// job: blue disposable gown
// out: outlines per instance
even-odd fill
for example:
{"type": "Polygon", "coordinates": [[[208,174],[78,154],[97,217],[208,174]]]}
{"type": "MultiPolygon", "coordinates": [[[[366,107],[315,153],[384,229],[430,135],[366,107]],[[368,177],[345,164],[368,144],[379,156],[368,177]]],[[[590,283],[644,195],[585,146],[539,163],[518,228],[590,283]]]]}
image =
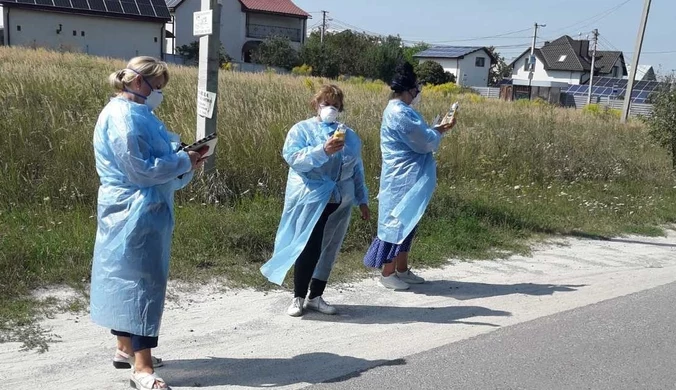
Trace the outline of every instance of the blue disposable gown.
{"type": "Polygon", "coordinates": [[[436,164],[433,153],[438,149],[442,136],[438,131],[429,127],[420,114],[408,105],[399,100],[395,99],[390,101],[384,112],[381,128],[381,142],[382,168],[380,180],[378,232],[378,238],[383,241],[400,245],[419,222],[431,199],[436,186],[436,164]]]}
{"type": "Polygon", "coordinates": [[[186,152],[178,151],[179,137],[167,131],[164,125],[146,106],[120,98],[113,98],[101,113],[97,122],[93,140],[97,170],[100,180],[98,199],[98,226],[95,245],[91,281],[90,314],[93,321],[104,327],[137,335],[154,337],[158,336],[163,311],[169,268],[170,247],[174,223],[173,200],[175,191],[184,187],[192,178],[191,162],[186,152]]]}
{"type": "Polygon", "coordinates": [[[324,151],[323,146],[336,130],[338,124],[327,125],[314,118],[295,124],[288,133],[282,153],[283,157],[290,166],[287,182],[283,212],[275,241],[273,257],[261,267],[261,272],[269,281],[281,285],[287,273],[304,248],[314,227],[328,203],[340,203],[339,208],[330,216],[325,228],[321,257],[315,271],[314,277],[323,280],[327,280],[348,228],[352,205],[368,204],[368,194],[364,179],[364,170],[361,155],[361,141],[355,132],[350,129],[346,131],[345,146],[341,152],[328,156],[324,151]]]}

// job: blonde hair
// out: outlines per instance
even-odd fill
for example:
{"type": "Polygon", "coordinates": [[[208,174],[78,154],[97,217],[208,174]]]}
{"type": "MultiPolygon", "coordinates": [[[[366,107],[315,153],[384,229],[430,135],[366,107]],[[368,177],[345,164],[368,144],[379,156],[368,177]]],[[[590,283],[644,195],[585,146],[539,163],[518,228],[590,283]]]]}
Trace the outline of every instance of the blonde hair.
{"type": "Polygon", "coordinates": [[[169,82],[169,74],[167,64],[153,57],[145,56],[140,56],[131,59],[127,66],[127,68],[116,71],[109,76],[109,82],[114,91],[118,93],[123,91],[139,74],[149,81],[161,76],[165,77],[163,87],[169,82]]]}
{"type": "Polygon", "coordinates": [[[344,106],[344,94],[342,90],[337,86],[332,84],[328,84],[322,86],[312,99],[311,104],[314,110],[318,110],[320,104],[325,103],[334,106],[342,113],[344,106]]]}

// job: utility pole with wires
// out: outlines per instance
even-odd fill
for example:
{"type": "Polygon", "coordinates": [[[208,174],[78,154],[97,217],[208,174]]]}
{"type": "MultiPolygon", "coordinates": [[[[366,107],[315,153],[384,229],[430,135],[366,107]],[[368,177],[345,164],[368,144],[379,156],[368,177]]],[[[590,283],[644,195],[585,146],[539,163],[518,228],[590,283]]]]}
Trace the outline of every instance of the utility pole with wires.
{"type": "Polygon", "coordinates": [[[323,11],[322,9],[322,19],[321,36],[320,41],[323,45],[327,24],[327,15],[328,11],[323,11]]]}
{"type": "Polygon", "coordinates": [[[626,123],[629,115],[632,94],[641,51],[651,4],[651,0],[645,0],[643,12],[636,43],[635,50],[624,99],[623,111],[621,117],[621,123],[626,123]]]}
{"type": "Polygon", "coordinates": [[[597,28],[593,30],[594,40],[594,44],[592,54],[590,74],[587,104],[591,104],[592,94],[593,82],[595,70],[595,61],[597,50],[599,33],[597,28]]]}
{"type": "Polygon", "coordinates": [[[532,89],[531,91],[533,75],[535,68],[536,59],[535,58],[535,45],[536,45],[538,29],[546,27],[545,23],[541,25],[536,22],[534,25],[534,32],[529,60],[529,92],[531,100],[532,98],[532,89]]]}

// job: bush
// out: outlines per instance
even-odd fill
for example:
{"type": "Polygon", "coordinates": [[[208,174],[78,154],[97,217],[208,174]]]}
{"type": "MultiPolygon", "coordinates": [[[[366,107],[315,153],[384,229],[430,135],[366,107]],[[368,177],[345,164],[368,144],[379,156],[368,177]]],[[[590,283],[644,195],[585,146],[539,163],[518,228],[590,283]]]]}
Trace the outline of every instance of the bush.
{"type": "MultiPolygon", "coordinates": [[[[176,50],[185,60],[187,64],[192,65],[196,65],[199,60],[199,41],[195,41],[187,45],[183,45],[176,48],[176,50]]],[[[232,61],[232,59],[227,53],[221,44],[219,51],[219,65],[222,66],[232,61]]]]}
{"type": "Polygon", "coordinates": [[[432,61],[425,61],[418,66],[417,73],[418,79],[420,83],[425,84],[438,85],[447,83],[451,82],[451,74],[445,71],[443,67],[439,63],[432,61]]]}
{"type": "Polygon", "coordinates": [[[299,64],[299,56],[297,51],[292,47],[289,39],[281,37],[273,37],[265,40],[252,52],[252,61],[256,63],[272,67],[278,67],[290,70],[299,64]]]}
{"type": "Polygon", "coordinates": [[[303,64],[303,65],[295,67],[292,70],[292,74],[296,75],[297,76],[311,76],[313,71],[312,67],[306,64],[303,64]]]}
{"type": "Polygon", "coordinates": [[[459,94],[461,92],[461,88],[454,83],[448,82],[450,83],[446,83],[437,85],[426,85],[424,89],[425,93],[429,93],[436,94],[446,97],[448,97],[459,94]]]}
{"type": "Polygon", "coordinates": [[[585,106],[582,110],[585,114],[606,119],[615,119],[619,120],[621,116],[621,111],[616,109],[612,109],[608,107],[598,104],[590,104],[585,106]]]}
{"type": "Polygon", "coordinates": [[[664,79],[661,87],[650,96],[653,106],[653,111],[651,116],[645,119],[650,129],[650,136],[661,145],[669,149],[672,157],[672,166],[676,171],[676,75],[671,74],[664,79]]]}

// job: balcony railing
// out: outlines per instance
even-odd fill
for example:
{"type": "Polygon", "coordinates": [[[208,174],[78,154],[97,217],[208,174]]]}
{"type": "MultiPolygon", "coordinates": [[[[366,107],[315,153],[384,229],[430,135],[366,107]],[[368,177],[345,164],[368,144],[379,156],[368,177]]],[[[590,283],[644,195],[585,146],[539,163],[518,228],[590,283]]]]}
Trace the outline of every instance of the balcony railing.
{"type": "Polygon", "coordinates": [[[249,24],[247,28],[247,37],[257,39],[264,39],[275,36],[287,38],[293,42],[301,42],[302,30],[300,29],[282,27],[272,26],[253,24],[249,24]]]}

